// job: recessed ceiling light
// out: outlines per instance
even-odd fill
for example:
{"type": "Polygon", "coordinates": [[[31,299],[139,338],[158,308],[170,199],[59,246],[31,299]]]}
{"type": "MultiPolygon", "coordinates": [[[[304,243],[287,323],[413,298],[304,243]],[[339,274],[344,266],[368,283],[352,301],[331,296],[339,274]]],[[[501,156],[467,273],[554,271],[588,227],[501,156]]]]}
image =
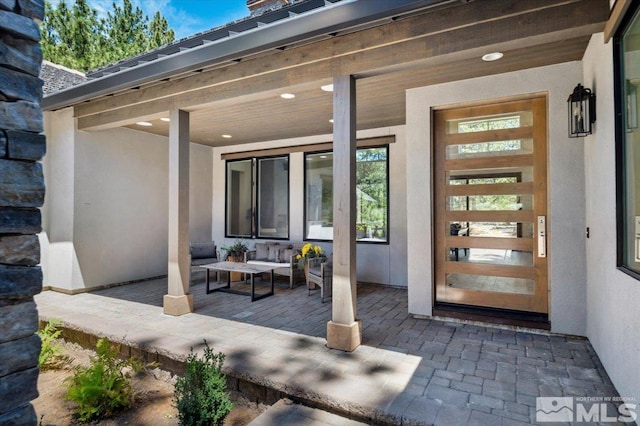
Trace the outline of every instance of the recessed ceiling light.
{"type": "Polygon", "coordinates": [[[139,121],[141,122],[136,122],[136,125],[147,127],[152,126],[152,123],[145,121],[139,121]]]}
{"type": "Polygon", "coordinates": [[[334,85],[332,84],[329,84],[321,86],[321,90],[328,92],[333,92],[334,88],[334,85]]]}
{"type": "Polygon", "coordinates": [[[334,123],[334,119],[329,119],[330,124],[331,123],[334,123]]]}
{"type": "Polygon", "coordinates": [[[170,118],[166,117],[163,117],[159,119],[162,121],[165,122],[170,122],[170,118]]]}
{"type": "Polygon", "coordinates": [[[220,136],[223,136],[221,137],[228,139],[232,138],[232,135],[226,134],[224,134],[220,136]]]}
{"type": "Polygon", "coordinates": [[[502,52],[491,52],[493,53],[489,53],[482,56],[482,60],[487,62],[494,61],[501,59],[504,56],[502,52]]]}
{"type": "Polygon", "coordinates": [[[320,158],[322,159],[326,159],[327,157],[327,155],[321,155],[320,158]]]}
{"type": "Polygon", "coordinates": [[[295,94],[289,93],[283,93],[279,96],[284,99],[294,99],[296,97],[295,94]]]}

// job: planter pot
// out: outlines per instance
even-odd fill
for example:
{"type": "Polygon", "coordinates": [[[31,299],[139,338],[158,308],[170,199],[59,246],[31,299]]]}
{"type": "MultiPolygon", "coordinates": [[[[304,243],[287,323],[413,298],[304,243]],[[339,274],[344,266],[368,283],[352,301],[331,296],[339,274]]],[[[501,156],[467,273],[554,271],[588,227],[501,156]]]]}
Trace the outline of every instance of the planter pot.
{"type": "MultiPolygon", "coordinates": [[[[239,281],[243,280],[243,274],[240,272],[230,272],[231,275],[230,278],[231,281],[239,281]]],[[[226,261],[232,262],[244,263],[244,256],[228,256],[226,261]]]]}

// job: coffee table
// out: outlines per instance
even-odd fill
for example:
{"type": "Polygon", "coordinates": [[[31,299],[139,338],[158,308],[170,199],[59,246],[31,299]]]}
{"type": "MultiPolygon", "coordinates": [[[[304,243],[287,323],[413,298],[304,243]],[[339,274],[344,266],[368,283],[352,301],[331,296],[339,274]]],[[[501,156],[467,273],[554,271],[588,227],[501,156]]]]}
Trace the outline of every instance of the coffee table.
{"type": "Polygon", "coordinates": [[[252,302],[274,295],[274,270],[278,266],[262,265],[255,265],[239,262],[232,262],[225,261],[199,266],[203,268],[207,269],[206,288],[206,293],[209,294],[217,291],[242,295],[250,295],[252,302]],[[231,272],[238,272],[250,275],[251,292],[236,290],[231,288],[231,272]],[[264,273],[270,271],[271,285],[270,292],[257,295],[255,293],[255,275],[264,273]],[[230,272],[227,275],[227,282],[226,286],[210,289],[210,283],[209,270],[222,271],[230,272]]]}

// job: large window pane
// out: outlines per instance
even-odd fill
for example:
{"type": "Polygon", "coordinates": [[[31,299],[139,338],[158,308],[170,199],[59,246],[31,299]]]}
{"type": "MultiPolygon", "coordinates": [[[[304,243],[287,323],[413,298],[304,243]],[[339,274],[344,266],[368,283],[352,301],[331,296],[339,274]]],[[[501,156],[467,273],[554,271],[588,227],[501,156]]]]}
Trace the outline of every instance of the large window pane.
{"type": "Polygon", "coordinates": [[[356,155],[356,236],[358,241],[364,241],[383,242],[387,241],[388,223],[387,213],[388,209],[388,176],[387,147],[381,148],[370,148],[357,150],[356,155]]]}
{"type": "Polygon", "coordinates": [[[621,131],[617,134],[622,136],[623,155],[622,186],[623,215],[622,226],[622,252],[619,258],[621,265],[640,274],[640,132],[638,128],[637,87],[640,82],[640,46],[637,40],[640,29],[640,19],[638,9],[636,9],[635,14],[629,24],[623,32],[621,38],[619,56],[621,63],[619,69],[620,89],[618,103],[620,107],[622,120],[618,123],[621,131]]]}
{"type": "MultiPolygon", "coordinates": [[[[358,241],[381,242],[386,242],[388,238],[388,147],[360,149],[356,152],[356,235],[358,241]]],[[[308,154],[305,158],[305,178],[306,186],[305,210],[306,224],[305,234],[307,239],[320,240],[333,240],[333,154],[329,152],[308,154]]]]}
{"type": "Polygon", "coordinates": [[[282,238],[286,240],[289,236],[289,157],[283,157],[250,159],[227,162],[226,225],[226,236],[233,237],[282,238]],[[254,180],[256,186],[254,191],[254,180]]]}
{"type": "Polygon", "coordinates": [[[288,157],[258,159],[258,237],[263,238],[288,238],[289,228],[289,201],[288,197],[289,191],[288,157]]]}
{"type": "Polygon", "coordinates": [[[227,189],[226,224],[226,233],[228,236],[251,237],[252,233],[252,164],[252,160],[243,160],[239,161],[227,162],[227,189]]]}
{"type": "Polygon", "coordinates": [[[308,154],[305,159],[306,177],[306,199],[305,203],[306,221],[306,238],[318,240],[333,240],[333,153],[320,153],[318,154],[308,154]]]}

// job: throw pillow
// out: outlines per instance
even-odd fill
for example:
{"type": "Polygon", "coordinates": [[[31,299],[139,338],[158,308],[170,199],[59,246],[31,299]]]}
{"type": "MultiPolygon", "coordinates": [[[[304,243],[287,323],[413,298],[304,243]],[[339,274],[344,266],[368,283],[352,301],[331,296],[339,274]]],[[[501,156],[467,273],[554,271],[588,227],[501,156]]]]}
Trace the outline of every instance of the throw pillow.
{"type": "Polygon", "coordinates": [[[277,262],[279,257],[279,245],[275,244],[271,244],[269,245],[268,246],[268,255],[267,260],[273,262],[277,262]]]}
{"type": "Polygon", "coordinates": [[[296,252],[294,249],[290,248],[281,251],[280,262],[283,263],[290,263],[291,259],[291,255],[292,257],[296,252]]]}
{"type": "Polygon", "coordinates": [[[268,258],[269,254],[269,246],[265,243],[256,243],[255,246],[256,253],[255,258],[258,260],[264,260],[268,258]]]}

